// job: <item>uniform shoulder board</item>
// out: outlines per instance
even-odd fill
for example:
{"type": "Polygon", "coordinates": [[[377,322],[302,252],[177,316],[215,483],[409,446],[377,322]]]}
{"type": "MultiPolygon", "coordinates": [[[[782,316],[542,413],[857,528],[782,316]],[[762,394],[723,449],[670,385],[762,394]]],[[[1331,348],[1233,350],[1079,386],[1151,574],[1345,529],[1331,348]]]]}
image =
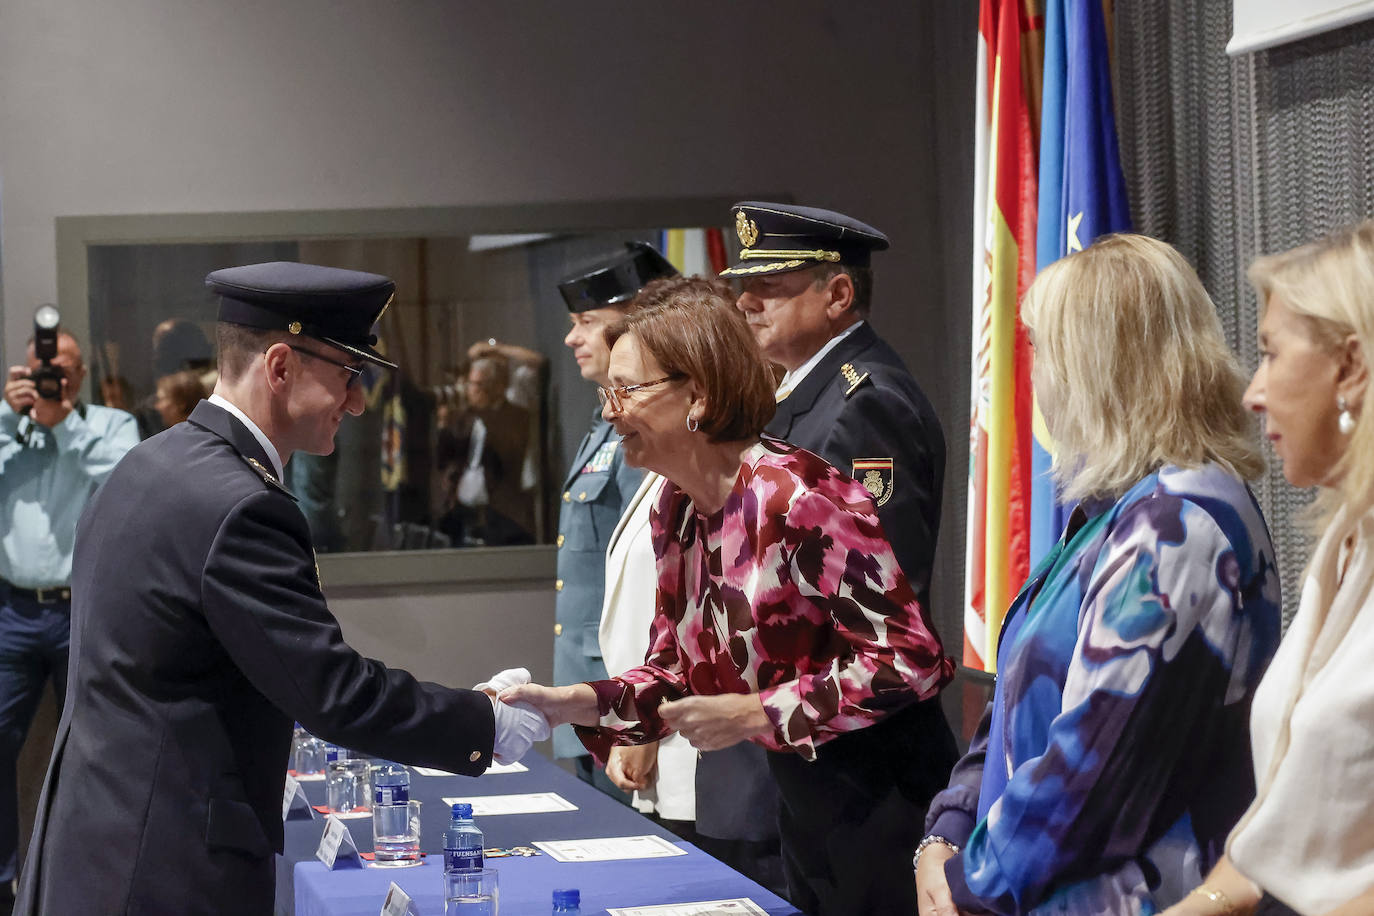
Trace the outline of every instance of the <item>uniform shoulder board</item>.
{"type": "Polygon", "coordinates": [[[257,472],[265,482],[289,496],[294,500],[297,499],[272,472],[260,462],[253,458],[248,456],[243,456],[245,462],[257,472]]]}
{"type": "Polygon", "coordinates": [[[847,400],[869,377],[869,372],[857,370],[851,363],[845,363],[840,368],[840,373],[845,386],[844,396],[847,400]]]}

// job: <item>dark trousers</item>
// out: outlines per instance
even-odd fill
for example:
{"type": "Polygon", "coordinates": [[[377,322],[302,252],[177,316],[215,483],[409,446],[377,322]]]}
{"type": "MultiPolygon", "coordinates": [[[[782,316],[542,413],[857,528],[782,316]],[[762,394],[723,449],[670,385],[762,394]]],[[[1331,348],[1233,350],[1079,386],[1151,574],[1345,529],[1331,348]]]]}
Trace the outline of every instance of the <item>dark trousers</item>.
{"type": "Polygon", "coordinates": [[[816,761],[809,762],[794,753],[768,753],[768,760],[780,793],[779,820],[783,866],[791,902],[810,916],[908,916],[918,911],[911,857],[924,832],[924,818],[930,798],[946,786],[949,773],[958,756],[957,744],[936,699],[908,706],[873,725],[837,738],[819,747],[816,761]]]}
{"type": "Polygon", "coordinates": [[[51,676],[59,710],[65,698],[71,617],[69,600],[42,603],[11,590],[6,584],[0,583],[0,882],[7,883],[17,875],[18,839],[17,760],[47,680],[51,676]]]}

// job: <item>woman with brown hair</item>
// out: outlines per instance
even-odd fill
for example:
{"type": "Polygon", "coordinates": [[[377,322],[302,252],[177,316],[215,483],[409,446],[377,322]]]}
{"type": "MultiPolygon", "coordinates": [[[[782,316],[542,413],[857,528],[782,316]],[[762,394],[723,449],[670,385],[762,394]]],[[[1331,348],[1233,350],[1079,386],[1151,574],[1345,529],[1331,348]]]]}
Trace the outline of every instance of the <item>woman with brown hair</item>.
{"type": "Polygon", "coordinates": [[[684,289],[670,301],[631,316],[611,331],[610,387],[602,389],[606,417],[617,427],[628,463],[658,472],[668,480],[651,518],[659,581],[650,649],[644,664],[610,680],[558,688],[525,685],[506,690],[501,699],[535,705],[552,723],[573,722],[586,746],[602,759],[613,745],[643,743],[679,730],[700,750],[716,750],[748,739],[764,747],[779,788],[783,862],[793,903],[811,914],[909,914],[915,908],[907,862],[918,837],[922,809],[956,757],[953,740],[938,709],[937,693],[952,678],[953,666],[895,559],[867,491],[818,456],[760,435],[775,406],[773,377],[735,303],[704,281],[684,289]]]}

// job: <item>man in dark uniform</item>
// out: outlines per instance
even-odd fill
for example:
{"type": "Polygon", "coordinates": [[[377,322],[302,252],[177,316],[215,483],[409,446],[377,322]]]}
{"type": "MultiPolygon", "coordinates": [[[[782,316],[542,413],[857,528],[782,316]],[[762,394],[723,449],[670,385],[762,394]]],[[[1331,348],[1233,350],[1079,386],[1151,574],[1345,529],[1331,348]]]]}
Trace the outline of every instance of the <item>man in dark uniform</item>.
{"type": "MultiPolygon", "coordinates": [[[[564,481],[559,519],[554,657],[554,686],[608,678],[598,635],[604,597],[606,549],[612,533],[643,478],[643,471],[624,465],[619,437],[597,407],[564,481]]],[[[583,378],[599,386],[607,386],[609,351],[602,332],[624,316],[631,300],[652,279],[678,275],[676,270],[652,245],[627,242],[626,250],[558,284],[570,314],[571,328],[563,343],[571,349],[583,378]]],[[[609,794],[625,800],[626,796],[611,783],[567,725],[554,729],[554,756],[574,759],[577,775],[609,794]]]]}
{"type": "Polygon", "coordinates": [[[212,398],[198,405],[188,420],[131,450],[90,503],[76,533],[69,689],[23,875],[17,913],[268,913],[274,906],[274,853],[282,850],[281,804],[293,718],[322,738],[369,754],[477,776],[497,757],[515,759],[548,730],[538,715],[524,709],[511,719],[483,693],[440,687],[360,656],[346,644],[322,596],[307,523],[280,479],[293,452],[329,454],[343,415],[363,412],[361,375],[366,364],[395,368],[372,349],[370,329],[390,301],[395,286],[386,277],[292,263],[274,263],[215,271],[206,281],[220,297],[220,378],[212,398]]]}
{"type": "MultiPolygon", "coordinates": [[[[732,220],[742,246],[740,263],[721,272],[742,282],[738,303],[766,356],[787,371],[779,384],[777,412],[765,431],[814,452],[859,481],[870,493],[893,551],[921,603],[929,607],[929,584],[939,520],[945,446],[938,418],[898,355],[877,335],[868,321],[872,292],[871,252],[887,249],[889,239],[871,226],[832,211],[763,202],[743,202],[732,207],[732,220]]],[[[779,818],[798,834],[813,826],[818,843],[797,848],[784,864],[792,901],[811,914],[916,912],[916,896],[908,859],[921,838],[924,810],[931,796],[943,787],[958,749],[937,699],[909,705],[878,723],[827,743],[813,764],[794,754],[767,754],[776,782],[810,784],[809,798],[825,800],[804,811],[780,809],[779,818]],[[860,784],[851,778],[856,769],[869,777],[860,784]]]]}

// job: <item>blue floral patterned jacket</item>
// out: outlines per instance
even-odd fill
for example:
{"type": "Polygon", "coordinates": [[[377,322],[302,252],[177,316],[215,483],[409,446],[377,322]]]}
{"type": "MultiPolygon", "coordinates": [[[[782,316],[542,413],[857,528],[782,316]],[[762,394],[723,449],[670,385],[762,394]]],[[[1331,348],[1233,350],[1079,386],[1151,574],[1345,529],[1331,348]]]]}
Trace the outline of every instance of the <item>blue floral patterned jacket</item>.
{"type": "Polygon", "coordinates": [[[1255,793],[1247,726],[1251,697],[1280,640],[1280,589],[1271,540],[1257,504],[1243,482],[1215,465],[1189,470],[1168,466],[1142,480],[1114,504],[1081,505],[1060,542],[1033,573],[1007,613],[999,646],[996,691],[967,755],[955,767],[949,787],[932,801],[926,829],[963,847],[945,866],[951,891],[960,910],[976,913],[1154,913],[1181,899],[1216,862],[1228,832],[1255,793]]]}

